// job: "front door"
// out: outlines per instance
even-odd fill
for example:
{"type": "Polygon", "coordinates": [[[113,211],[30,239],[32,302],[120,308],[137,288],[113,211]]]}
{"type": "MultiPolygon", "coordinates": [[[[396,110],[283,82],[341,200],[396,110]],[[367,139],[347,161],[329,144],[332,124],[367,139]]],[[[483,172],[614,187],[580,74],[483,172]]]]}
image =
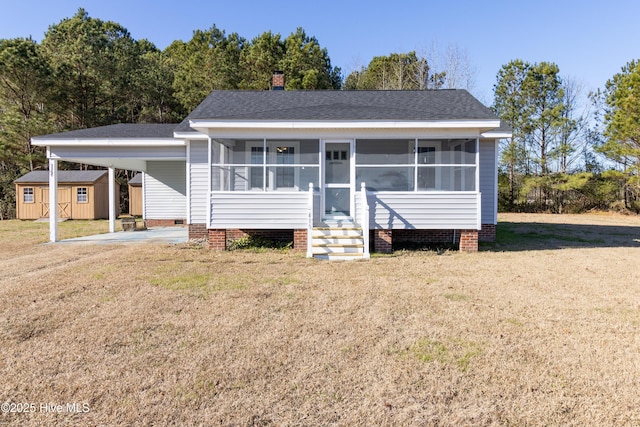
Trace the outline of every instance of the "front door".
{"type": "Polygon", "coordinates": [[[351,166],[352,150],[352,142],[325,142],[324,147],[324,215],[325,218],[342,218],[351,216],[352,204],[351,166]]]}

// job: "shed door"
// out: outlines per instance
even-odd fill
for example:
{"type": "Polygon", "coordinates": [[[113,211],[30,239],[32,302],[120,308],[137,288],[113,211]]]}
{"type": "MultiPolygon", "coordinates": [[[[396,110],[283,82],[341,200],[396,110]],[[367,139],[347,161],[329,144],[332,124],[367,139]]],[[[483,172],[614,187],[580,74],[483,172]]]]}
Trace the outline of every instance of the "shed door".
{"type": "MultiPolygon", "coordinates": [[[[58,187],[58,218],[71,218],[71,187],[58,187]]],[[[42,188],[41,217],[49,217],[49,188],[42,188]]]]}

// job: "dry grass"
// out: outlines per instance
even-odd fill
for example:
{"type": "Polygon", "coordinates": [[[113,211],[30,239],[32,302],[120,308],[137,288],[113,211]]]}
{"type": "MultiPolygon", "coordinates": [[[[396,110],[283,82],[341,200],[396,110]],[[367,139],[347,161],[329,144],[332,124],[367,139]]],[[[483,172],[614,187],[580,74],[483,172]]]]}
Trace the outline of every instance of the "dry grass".
{"type": "Polygon", "coordinates": [[[361,262],[337,263],[310,260],[297,253],[281,251],[216,253],[192,245],[69,246],[11,242],[23,232],[2,224],[0,263],[0,402],[88,403],[89,413],[0,413],[0,425],[578,425],[640,425],[640,242],[640,218],[606,215],[573,216],[505,215],[499,227],[501,243],[486,246],[478,254],[405,252],[361,262]]]}

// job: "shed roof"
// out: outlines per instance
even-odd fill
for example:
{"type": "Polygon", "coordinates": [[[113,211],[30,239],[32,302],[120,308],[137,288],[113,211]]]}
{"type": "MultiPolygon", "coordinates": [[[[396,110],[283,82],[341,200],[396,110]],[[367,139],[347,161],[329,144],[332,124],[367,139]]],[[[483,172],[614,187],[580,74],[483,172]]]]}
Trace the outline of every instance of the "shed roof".
{"type": "Polygon", "coordinates": [[[416,121],[461,120],[497,120],[496,115],[468,92],[462,89],[407,91],[402,90],[344,91],[321,90],[317,91],[214,91],[177,126],[175,131],[179,132],[190,131],[189,120],[198,119],[251,121],[294,121],[298,120],[311,121],[387,121],[391,120],[416,121]]]}
{"type": "MultiPolygon", "coordinates": [[[[88,170],[86,171],[58,171],[58,182],[62,184],[65,183],[93,183],[97,181],[102,177],[108,173],[108,171],[102,170],[88,170]]],[[[14,183],[49,183],[49,172],[45,170],[39,170],[30,172],[15,180],[14,183]]]]}
{"type": "Polygon", "coordinates": [[[128,184],[131,185],[142,185],[142,174],[140,173],[138,173],[128,181],[128,184]]]}

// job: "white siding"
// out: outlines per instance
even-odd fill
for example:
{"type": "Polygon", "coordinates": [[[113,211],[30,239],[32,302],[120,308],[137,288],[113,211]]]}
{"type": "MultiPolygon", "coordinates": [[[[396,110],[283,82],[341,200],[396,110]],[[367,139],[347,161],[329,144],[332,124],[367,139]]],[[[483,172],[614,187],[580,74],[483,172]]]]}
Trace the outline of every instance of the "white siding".
{"type": "Polygon", "coordinates": [[[186,165],[184,161],[147,161],[147,170],[144,176],[144,183],[145,219],[186,219],[186,165]]]}
{"type": "Polygon", "coordinates": [[[190,203],[189,202],[190,211],[191,224],[202,224],[206,223],[208,204],[208,193],[209,191],[207,183],[208,171],[207,166],[208,158],[207,153],[208,141],[191,141],[190,146],[190,169],[188,172],[188,179],[190,180],[189,193],[190,203]]]}
{"type": "Polygon", "coordinates": [[[258,229],[306,229],[308,222],[308,212],[309,194],[305,192],[213,192],[211,199],[211,228],[235,228],[258,229]]]}
{"type": "Polygon", "coordinates": [[[480,191],[482,194],[482,224],[497,224],[497,214],[496,197],[497,185],[496,140],[491,140],[480,140],[480,151],[479,156],[480,168],[479,172],[480,176],[480,191]]]}
{"type": "MultiPolygon", "coordinates": [[[[367,197],[370,209],[370,228],[381,229],[477,229],[478,225],[479,194],[475,193],[395,192],[377,192],[375,193],[368,193],[367,197]]],[[[357,222],[362,208],[361,197],[359,192],[356,198],[356,218],[357,222]]]]}

